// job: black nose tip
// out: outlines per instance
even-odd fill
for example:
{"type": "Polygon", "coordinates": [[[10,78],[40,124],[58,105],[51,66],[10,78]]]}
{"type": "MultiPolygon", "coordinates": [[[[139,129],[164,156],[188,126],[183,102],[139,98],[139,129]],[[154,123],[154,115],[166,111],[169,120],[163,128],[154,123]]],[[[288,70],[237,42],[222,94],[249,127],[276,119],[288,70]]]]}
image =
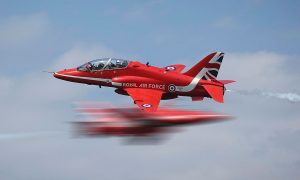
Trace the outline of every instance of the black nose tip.
{"type": "Polygon", "coordinates": [[[58,76],[56,72],[54,72],[53,75],[53,77],[57,78],[58,76]]]}

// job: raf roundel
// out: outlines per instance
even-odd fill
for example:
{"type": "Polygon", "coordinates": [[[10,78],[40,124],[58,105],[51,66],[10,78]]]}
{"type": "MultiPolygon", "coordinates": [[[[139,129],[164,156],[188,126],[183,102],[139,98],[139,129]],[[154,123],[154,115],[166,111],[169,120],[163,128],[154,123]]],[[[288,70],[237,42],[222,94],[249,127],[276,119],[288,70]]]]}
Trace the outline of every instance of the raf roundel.
{"type": "Polygon", "coordinates": [[[166,69],[167,71],[171,71],[176,70],[176,67],[172,66],[167,66],[166,69]]]}
{"type": "Polygon", "coordinates": [[[153,106],[150,104],[143,104],[142,106],[146,108],[151,108],[153,106]]]}
{"type": "Polygon", "coordinates": [[[176,88],[176,86],[172,84],[171,83],[168,87],[169,92],[175,92],[176,88]]]}

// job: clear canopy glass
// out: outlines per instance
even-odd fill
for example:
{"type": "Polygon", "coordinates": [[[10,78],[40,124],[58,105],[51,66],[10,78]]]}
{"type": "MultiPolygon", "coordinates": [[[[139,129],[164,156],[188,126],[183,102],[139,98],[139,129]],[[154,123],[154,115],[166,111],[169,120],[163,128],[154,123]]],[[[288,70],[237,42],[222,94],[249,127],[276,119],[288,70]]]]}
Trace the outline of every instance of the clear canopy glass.
{"type": "Polygon", "coordinates": [[[128,60],[112,58],[101,58],[103,59],[99,59],[93,60],[89,62],[78,67],[77,69],[81,71],[94,71],[107,70],[118,69],[122,69],[127,67],[129,61],[128,60]]]}

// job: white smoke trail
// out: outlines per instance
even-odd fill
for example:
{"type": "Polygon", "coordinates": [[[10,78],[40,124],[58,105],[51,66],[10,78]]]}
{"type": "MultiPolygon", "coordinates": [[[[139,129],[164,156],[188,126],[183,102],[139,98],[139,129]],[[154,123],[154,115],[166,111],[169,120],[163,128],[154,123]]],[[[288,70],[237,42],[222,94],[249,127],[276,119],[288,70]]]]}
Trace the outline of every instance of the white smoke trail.
{"type": "Polygon", "coordinates": [[[300,94],[288,92],[289,93],[281,93],[269,92],[257,90],[229,90],[229,92],[237,93],[239,94],[248,96],[249,95],[253,95],[266,97],[275,98],[283,100],[286,100],[290,102],[296,103],[300,102],[300,94]]]}
{"type": "Polygon", "coordinates": [[[273,97],[280,99],[289,100],[287,101],[294,102],[300,102],[300,95],[295,93],[278,93],[266,92],[262,92],[263,97],[264,96],[273,97]]]}

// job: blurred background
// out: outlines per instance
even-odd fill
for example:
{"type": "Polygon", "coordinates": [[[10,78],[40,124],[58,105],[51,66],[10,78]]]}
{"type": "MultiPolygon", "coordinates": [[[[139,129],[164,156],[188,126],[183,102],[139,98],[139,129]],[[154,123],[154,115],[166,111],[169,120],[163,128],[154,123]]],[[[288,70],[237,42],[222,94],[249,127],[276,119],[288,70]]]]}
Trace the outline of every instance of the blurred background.
{"type": "Polygon", "coordinates": [[[109,179],[160,179],[164,180],[187,179],[192,180],[201,179],[298,179],[300,164],[300,111],[300,84],[299,58],[300,52],[300,2],[291,0],[283,1],[258,0],[228,1],[175,1],[167,0],[133,1],[18,1],[0,1],[0,115],[0,179],[109,179]],[[70,124],[75,118],[73,104],[82,101],[101,101],[112,102],[118,106],[134,106],[130,97],[117,95],[109,88],[101,88],[57,80],[42,70],[54,71],[77,66],[96,58],[112,57],[136,60],[160,67],[177,63],[186,64],[188,68],[213,51],[222,51],[226,53],[217,79],[233,79],[238,82],[226,86],[233,91],[225,93],[225,104],[219,104],[209,99],[199,102],[192,102],[190,98],[182,98],[174,101],[176,107],[197,110],[212,110],[233,115],[237,118],[231,121],[190,127],[179,133],[174,134],[164,143],[157,145],[122,145],[119,138],[71,138],[70,124]]]}

